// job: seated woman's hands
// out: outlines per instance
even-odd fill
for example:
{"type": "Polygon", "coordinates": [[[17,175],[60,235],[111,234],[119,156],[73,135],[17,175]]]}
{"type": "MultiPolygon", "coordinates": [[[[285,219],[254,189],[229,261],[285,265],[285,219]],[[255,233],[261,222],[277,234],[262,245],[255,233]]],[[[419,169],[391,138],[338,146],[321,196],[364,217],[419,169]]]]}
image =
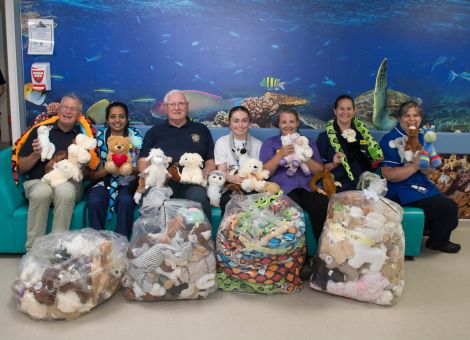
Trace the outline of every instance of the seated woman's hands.
{"type": "Polygon", "coordinates": [[[333,157],[332,163],[333,162],[337,167],[340,163],[341,164],[343,158],[346,157],[344,153],[340,152],[336,152],[334,156],[333,157]]]}
{"type": "Polygon", "coordinates": [[[279,150],[278,155],[282,158],[292,154],[295,152],[295,149],[293,145],[284,145],[286,146],[282,146],[279,150]]]}
{"type": "Polygon", "coordinates": [[[232,175],[226,174],[226,180],[228,183],[232,183],[236,184],[241,185],[243,178],[235,174],[236,175],[232,175]]]}

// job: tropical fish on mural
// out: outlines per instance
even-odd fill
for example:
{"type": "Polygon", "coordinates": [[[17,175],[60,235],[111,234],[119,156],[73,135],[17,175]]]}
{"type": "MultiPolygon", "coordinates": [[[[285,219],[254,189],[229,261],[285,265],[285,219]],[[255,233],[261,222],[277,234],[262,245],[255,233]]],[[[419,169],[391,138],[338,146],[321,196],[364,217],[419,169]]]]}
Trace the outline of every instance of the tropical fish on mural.
{"type": "Polygon", "coordinates": [[[46,98],[46,94],[45,93],[41,91],[37,91],[33,90],[33,86],[32,83],[28,83],[24,85],[24,99],[36,105],[42,105],[44,102],[46,98]]]}
{"type": "Polygon", "coordinates": [[[470,70],[462,72],[462,73],[457,74],[455,71],[451,70],[449,73],[449,83],[452,83],[456,78],[460,78],[465,80],[470,81],[470,70]]]}
{"type": "Polygon", "coordinates": [[[54,79],[59,80],[63,80],[64,78],[64,76],[59,74],[51,74],[51,78],[54,79]]]}
{"type": "Polygon", "coordinates": [[[279,89],[285,90],[285,86],[286,82],[280,82],[282,81],[278,78],[276,78],[269,76],[262,78],[261,81],[260,80],[259,85],[267,89],[268,90],[281,90],[279,89]]]}
{"type": "Polygon", "coordinates": [[[412,100],[421,105],[422,101],[420,98],[412,97],[404,93],[387,88],[387,57],[382,62],[377,73],[376,81],[374,90],[367,91],[355,98],[356,115],[362,119],[368,128],[382,130],[390,130],[396,125],[397,121],[399,106],[406,101],[412,100]]]}
{"type": "Polygon", "coordinates": [[[105,124],[106,122],[106,109],[110,103],[108,99],[103,99],[93,104],[86,112],[86,116],[91,118],[96,124],[105,124]]]}
{"type": "Polygon", "coordinates": [[[440,57],[436,59],[431,68],[431,72],[433,72],[436,67],[444,63],[448,60],[447,56],[440,56],[440,57]]]}
{"type": "Polygon", "coordinates": [[[86,62],[94,62],[100,60],[102,58],[102,54],[103,53],[99,52],[97,54],[91,57],[85,57],[86,62]]]}
{"type": "Polygon", "coordinates": [[[151,97],[138,97],[140,98],[131,99],[131,102],[138,103],[147,103],[152,102],[152,103],[156,101],[156,99],[151,97]]]}
{"type": "Polygon", "coordinates": [[[334,82],[331,78],[330,80],[327,76],[325,76],[325,80],[321,82],[323,83],[321,84],[324,84],[328,86],[334,86],[336,85],[335,80],[334,82]]]}
{"type": "Polygon", "coordinates": [[[116,90],[114,90],[110,88],[98,88],[93,90],[96,92],[105,93],[111,94],[116,92],[114,91],[116,90]]]}
{"type": "MultiPolygon", "coordinates": [[[[192,90],[183,90],[189,101],[189,115],[194,118],[198,118],[222,110],[228,110],[232,107],[240,104],[243,98],[239,98],[223,99],[222,97],[202,91],[192,90]]],[[[157,118],[161,118],[166,115],[163,101],[159,101],[150,109],[150,113],[157,118]]]]}

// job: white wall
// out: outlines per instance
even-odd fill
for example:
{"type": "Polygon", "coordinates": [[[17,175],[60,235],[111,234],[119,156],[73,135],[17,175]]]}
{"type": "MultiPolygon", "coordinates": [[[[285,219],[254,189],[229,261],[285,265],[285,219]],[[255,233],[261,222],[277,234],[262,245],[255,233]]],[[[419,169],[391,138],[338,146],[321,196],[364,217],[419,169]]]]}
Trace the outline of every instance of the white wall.
{"type": "MultiPolygon", "coordinates": [[[[1,140],[3,142],[9,142],[11,133],[10,132],[10,128],[8,124],[8,116],[9,112],[8,107],[8,84],[6,90],[4,94],[0,99],[0,112],[2,113],[0,118],[1,140]]],[[[4,0],[0,0],[0,68],[3,74],[8,82],[7,75],[6,46],[5,34],[4,5],[4,0]]]]}

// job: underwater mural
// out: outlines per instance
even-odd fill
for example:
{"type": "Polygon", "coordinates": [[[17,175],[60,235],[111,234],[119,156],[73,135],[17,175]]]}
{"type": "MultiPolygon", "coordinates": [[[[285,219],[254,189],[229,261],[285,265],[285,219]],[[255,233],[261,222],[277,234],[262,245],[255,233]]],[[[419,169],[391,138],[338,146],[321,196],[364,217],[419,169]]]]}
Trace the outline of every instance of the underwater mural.
{"type": "Polygon", "coordinates": [[[41,105],[55,101],[71,90],[81,97],[90,117],[98,123],[103,123],[105,103],[118,100],[129,104],[132,122],[149,126],[162,119],[161,100],[167,91],[174,88],[185,90],[190,98],[191,118],[211,126],[224,126],[228,109],[233,105],[244,104],[254,113],[254,126],[271,128],[274,113],[280,104],[294,105],[300,114],[303,128],[322,129],[332,114],[331,108],[337,95],[345,93],[355,97],[359,114],[372,129],[386,130],[394,125],[396,109],[401,102],[410,98],[422,102],[426,121],[432,122],[439,131],[470,132],[470,64],[468,56],[470,40],[470,3],[466,1],[347,1],[267,1],[244,0],[233,2],[222,2],[214,0],[98,1],[43,0],[39,1],[20,1],[21,22],[24,49],[26,120],[28,126],[43,109],[41,105]],[[55,50],[52,56],[27,55],[28,19],[53,18],[55,25],[55,50]],[[52,90],[45,93],[31,93],[29,71],[33,62],[50,62],[52,77],[52,90]]]}
{"type": "MultiPolygon", "coordinates": [[[[252,114],[251,127],[273,127],[275,113],[280,105],[293,105],[299,113],[302,128],[322,129],[331,117],[334,100],[339,94],[348,94],[355,98],[357,113],[372,130],[388,130],[395,125],[398,106],[404,101],[412,99],[422,104],[425,113],[424,122],[435,125],[437,131],[470,133],[470,2],[461,0],[333,1],[291,1],[241,0],[233,2],[212,0],[145,0],[123,1],[104,0],[86,1],[62,0],[43,0],[39,1],[20,1],[21,24],[23,37],[24,88],[27,125],[57,109],[57,102],[65,93],[74,92],[82,99],[87,116],[100,125],[105,121],[105,108],[112,101],[123,101],[129,106],[131,120],[134,125],[152,125],[164,119],[162,104],[164,94],[172,89],[184,89],[189,99],[190,117],[211,127],[228,126],[228,110],[235,105],[245,105],[252,114]],[[55,50],[53,55],[28,55],[28,19],[54,19],[55,50]],[[32,89],[30,70],[33,62],[50,62],[52,91],[37,92],[32,89]]],[[[470,172],[467,155],[446,155],[442,166],[431,176],[443,193],[452,198],[459,204],[461,218],[470,218],[469,184],[470,172]]]]}

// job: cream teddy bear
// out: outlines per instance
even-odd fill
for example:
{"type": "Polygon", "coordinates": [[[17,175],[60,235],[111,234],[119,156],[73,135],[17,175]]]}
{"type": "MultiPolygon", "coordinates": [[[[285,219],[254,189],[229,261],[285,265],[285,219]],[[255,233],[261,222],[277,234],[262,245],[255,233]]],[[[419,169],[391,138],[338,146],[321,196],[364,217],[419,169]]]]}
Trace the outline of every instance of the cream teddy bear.
{"type": "Polygon", "coordinates": [[[54,188],[61,184],[65,183],[70,179],[77,181],[81,180],[79,167],[74,164],[68,159],[65,159],[59,162],[54,165],[53,170],[46,174],[42,177],[42,181],[48,184],[54,188]]]}
{"type": "Polygon", "coordinates": [[[246,192],[250,192],[254,190],[258,192],[264,192],[267,181],[265,180],[269,178],[269,170],[263,170],[263,163],[257,159],[251,158],[243,163],[238,174],[240,177],[244,178],[241,184],[242,189],[246,192]]]}

